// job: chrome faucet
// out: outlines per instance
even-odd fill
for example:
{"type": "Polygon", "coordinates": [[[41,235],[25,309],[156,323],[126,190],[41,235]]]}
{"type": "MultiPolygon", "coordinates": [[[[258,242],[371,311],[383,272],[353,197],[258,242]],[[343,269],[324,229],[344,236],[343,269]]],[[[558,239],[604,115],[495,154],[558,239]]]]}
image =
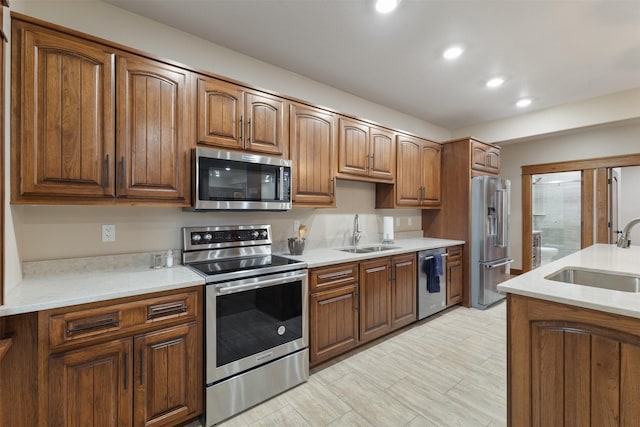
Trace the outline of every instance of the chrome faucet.
{"type": "Polygon", "coordinates": [[[360,228],[359,222],[359,218],[358,214],[356,214],[354,220],[354,229],[352,238],[352,242],[354,246],[357,246],[360,240],[362,234],[360,228]]]}
{"type": "Polygon", "coordinates": [[[631,242],[629,238],[629,233],[630,235],[631,230],[636,224],[640,223],[640,218],[636,218],[632,220],[627,224],[626,224],[619,239],[618,238],[617,246],[621,248],[628,248],[631,242]]]}

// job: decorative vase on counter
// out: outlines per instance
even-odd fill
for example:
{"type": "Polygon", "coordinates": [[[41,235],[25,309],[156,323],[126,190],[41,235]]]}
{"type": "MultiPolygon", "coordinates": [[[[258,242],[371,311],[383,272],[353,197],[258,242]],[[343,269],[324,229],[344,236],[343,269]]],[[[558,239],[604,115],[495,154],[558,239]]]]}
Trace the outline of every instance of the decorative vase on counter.
{"type": "Polygon", "coordinates": [[[304,250],[305,242],[305,238],[301,238],[295,237],[293,238],[289,238],[288,240],[288,244],[289,250],[291,255],[302,255],[304,250]]]}

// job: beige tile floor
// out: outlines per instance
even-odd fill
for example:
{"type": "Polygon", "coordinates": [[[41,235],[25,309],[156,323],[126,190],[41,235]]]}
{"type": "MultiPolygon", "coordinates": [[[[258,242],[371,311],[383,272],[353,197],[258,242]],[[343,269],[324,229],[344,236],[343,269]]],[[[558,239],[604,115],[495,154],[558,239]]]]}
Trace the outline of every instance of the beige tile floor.
{"type": "Polygon", "coordinates": [[[223,427],[256,426],[394,426],[430,427],[435,426],[506,426],[506,303],[503,302],[485,311],[457,307],[420,322],[312,370],[309,381],[219,424],[223,427]]]}

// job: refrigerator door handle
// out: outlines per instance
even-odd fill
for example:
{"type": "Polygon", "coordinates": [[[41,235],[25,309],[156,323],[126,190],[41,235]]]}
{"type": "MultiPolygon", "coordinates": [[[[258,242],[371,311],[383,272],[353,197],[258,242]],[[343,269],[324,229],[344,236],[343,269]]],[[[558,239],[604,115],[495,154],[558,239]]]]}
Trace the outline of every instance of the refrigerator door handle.
{"type": "Polygon", "coordinates": [[[485,268],[490,269],[496,268],[507,264],[513,263],[514,261],[513,259],[509,259],[502,262],[494,264],[487,264],[486,263],[485,268]]]}
{"type": "Polygon", "coordinates": [[[496,202],[498,206],[498,219],[497,234],[498,232],[497,241],[497,245],[501,247],[506,247],[508,240],[508,221],[506,221],[508,214],[507,210],[508,208],[508,203],[505,203],[505,198],[509,196],[507,196],[507,191],[503,189],[496,191],[496,202]]]}

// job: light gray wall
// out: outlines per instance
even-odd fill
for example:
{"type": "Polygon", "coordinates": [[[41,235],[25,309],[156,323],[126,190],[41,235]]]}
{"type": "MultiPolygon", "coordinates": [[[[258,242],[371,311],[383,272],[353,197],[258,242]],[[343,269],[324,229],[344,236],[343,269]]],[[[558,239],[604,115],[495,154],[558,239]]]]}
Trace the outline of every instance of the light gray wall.
{"type": "MultiPolygon", "coordinates": [[[[511,204],[511,241],[510,245],[511,255],[515,261],[511,268],[522,269],[522,200],[521,167],[525,165],[529,165],[553,162],[640,153],[640,120],[633,120],[620,123],[582,129],[555,135],[529,139],[523,142],[501,145],[501,175],[511,180],[512,195],[511,204]]],[[[628,178],[636,188],[640,187],[640,181],[636,181],[637,178],[628,178]]]]}

